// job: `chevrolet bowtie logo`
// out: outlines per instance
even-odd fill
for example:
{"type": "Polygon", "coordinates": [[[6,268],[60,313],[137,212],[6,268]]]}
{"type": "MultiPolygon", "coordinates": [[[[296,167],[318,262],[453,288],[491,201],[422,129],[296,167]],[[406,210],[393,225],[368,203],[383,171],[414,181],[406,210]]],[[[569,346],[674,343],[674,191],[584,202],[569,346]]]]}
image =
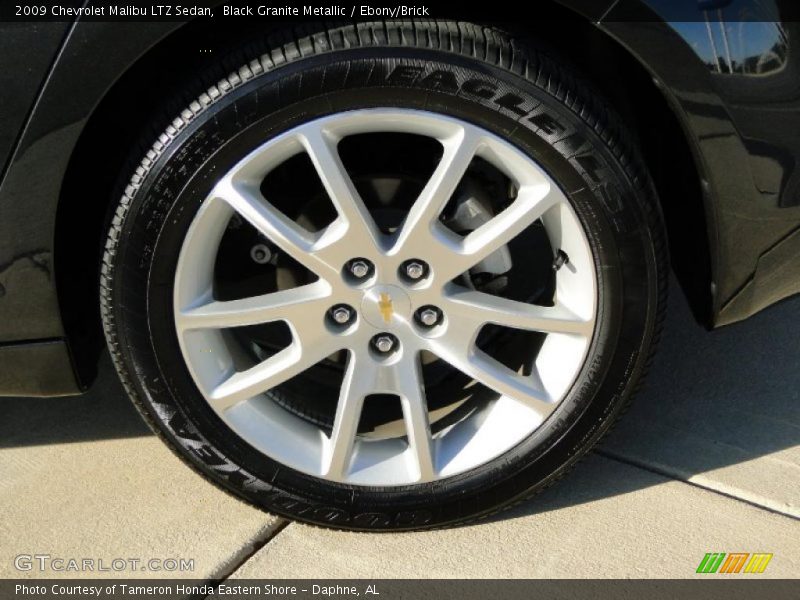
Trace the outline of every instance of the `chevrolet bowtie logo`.
{"type": "Polygon", "coordinates": [[[381,293],[380,296],[379,303],[378,303],[380,312],[386,324],[390,324],[392,319],[393,311],[393,306],[391,296],[387,293],[381,293]]]}

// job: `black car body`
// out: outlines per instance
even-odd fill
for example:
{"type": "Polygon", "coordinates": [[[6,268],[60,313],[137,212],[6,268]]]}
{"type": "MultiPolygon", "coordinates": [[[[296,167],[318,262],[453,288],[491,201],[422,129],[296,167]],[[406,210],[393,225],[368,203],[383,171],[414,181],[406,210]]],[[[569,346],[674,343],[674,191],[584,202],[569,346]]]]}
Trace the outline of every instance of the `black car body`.
{"type": "MultiPolygon", "coordinates": [[[[498,25],[545,39],[594,78],[637,135],[659,190],[668,226],[674,268],[699,319],[713,327],[736,322],[800,290],[800,23],[792,21],[793,0],[674,1],[660,0],[567,0],[541,3],[552,20],[498,25]]],[[[79,393],[91,383],[102,339],[97,300],[97,283],[109,207],[122,191],[114,188],[118,173],[130,167],[130,148],[151,141],[156,132],[148,125],[171,71],[201,69],[210,54],[224,54],[228,38],[244,29],[279,27],[271,22],[211,22],[203,19],[188,22],[6,21],[0,29],[0,395],[54,396],[79,393]]]]}

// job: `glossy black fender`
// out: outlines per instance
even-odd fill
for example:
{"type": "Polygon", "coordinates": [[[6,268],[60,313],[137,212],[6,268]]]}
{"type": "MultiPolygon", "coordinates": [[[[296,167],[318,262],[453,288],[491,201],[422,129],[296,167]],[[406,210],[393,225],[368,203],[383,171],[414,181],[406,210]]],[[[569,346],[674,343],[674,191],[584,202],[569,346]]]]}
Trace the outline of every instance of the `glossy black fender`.
{"type": "MultiPolygon", "coordinates": [[[[738,321],[800,290],[800,94],[800,24],[795,0],[682,0],[620,0],[605,17],[601,27],[621,43],[647,68],[673,107],[692,146],[703,189],[712,266],[712,325],[718,326],[738,321]]],[[[681,244],[681,239],[671,232],[671,245],[681,244]]],[[[675,178],[686,175],[675,171],[675,178]]]]}

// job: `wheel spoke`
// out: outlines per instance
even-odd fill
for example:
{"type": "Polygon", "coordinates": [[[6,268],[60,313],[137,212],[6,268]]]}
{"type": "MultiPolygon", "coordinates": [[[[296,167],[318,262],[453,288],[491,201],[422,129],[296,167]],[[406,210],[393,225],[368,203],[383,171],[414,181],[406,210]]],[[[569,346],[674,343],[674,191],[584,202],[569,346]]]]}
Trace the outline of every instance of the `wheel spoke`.
{"type": "Polygon", "coordinates": [[[304,127],[301,132],[301,140],[337,212],[346,225],[346,233],[350,244],[361,248],[365,244],[371,248],[377,246],[380,235],[372,217],[359,195],[339,156],[337,149],[337,139],[331,138],[319,124],[313,123],[304,127]]]}
{"type": "Polygon", "coordinates": [[[476,350],[469,363],[469,375],[487,387],[502,395],[507,396],[522,404],[528,406],[544,417],[550,414],[555,406],[539,380],[538,375],[535,371],[527,376],[520,375],[480,350],[476,350]]]}
{"type": "Polygon", "coordinates": [[[458,133],[443,141],[443,154],[439,163],[406,218],[394,247],[394,251],[426,241],[425,236],[430,237],[432,228],[438,225],[438,217],[456,190],[476,154],[483,138],[470,129],[462,128],[458,133]]]}
{"type": "Polygon", "coordinates": [[[224,411],[243,401],[248,400],[273,388],[296,376],[319,362],[324,358],[339,349],[331,343],[318,342],[300,345],[296,340],[291,345],[264,361],[244,371],[234,373],[213,389],[209,396],[210,403],[219,411],[224,411]]]}
{"type": "Polygon", "coordinates": [[[574,334],[586,337],[592,334],[594,323],[592,319],[584,320],[563,305],[548,307],[516,301],[485,293],[466,289],[459,286],[449,286],[447,313],[458,319],[460,328],[467,321],[471,321],[472,328],[475,332],[486,323],[517,329],[550,333],[574,334]]]}
{"type": "Polygon", "coordinates": [[[176,317],[176,325],[181,330],[231,328],[279,321],[296,322],[302,319],[308,319],[309,312],[318,306],[323,312],[328,304],[322,301],[327,299],[330,293],[328,285],[320,281],[311,284],[257,296],[229,301],[213,301],[181,311],[176,317]]]}
{"type": "Polygon", "coordinates": [[[314,250],[320,236],[309,232],[290,219],[282,212],[264,198],[258,190],[245,183],[233,181],[227,177],[214,187],[214,196],[228,203],[237,213],[288,255],[321,277],[327,276],[332,269],[338,273],[339,266],[327,264],[314,250]]]}
{"type": "Polygon", "coordinates": [[[533,409],[543,418],[550,414],[556,405],[546,391],[535,371],[529,375],[522,375],[507,367],[481,350],[476,348],[467,353],[450,351],[445,348],[433,348],[434,353],[460,371],[497,393],[510,398],[533,409]]]}
{"type": "Polygon", "coordinates": [[[430,429],[429,416],[419,357],[416,355],[412,358],[405,359],[396,365],[396,376],[409,444],[415,458],[420,481],[428,481],[435,477],[435,462],[433,454],[433,442],[430,429]]]}
{"type": "Polygon", "coordinates": [[[369,394],[375,381],[374,368],[369,360],[358,358],[357,353],[351,352],[348,358],[348,362],[340,391],[333,427],[330,439],[323,454],[323,471],[325,475],[340,479],[345,478],[349,470],[355,439],[365,397],[369,394]]]}
{"type": "Polygon", "coordinates": [[[546,213],[550,209],[559,203],[561,196],[546,182],[533,185],[529,185],[520,189],[517,198],[513,203],[492,219],[467,235],[458,243],[454,245],[452,235],[441,227],[437,236],[440,242],[452,250],[455,257],[448,253],[447,258],[437,270],[439,276],[446,280],[450,280],[463,273],[508,243],[546,213]]]}
{"type": "Polygon", "coordinates": [[[433,446],[430,431],[427,408],[418,359],[403,360],[394,365],[387,366],[375,365],[372,359],[361,357],[353,351],[349,358],[341,389],[331,437],[324,458],[324,471],[326,475],[341,478],[346,477],[350,465],[359,421],[365,396],[374,393],[394,393],[400,396],[409,445],[418,479],[422,481],[430,480],[435,476],[432,450],[433,446]]]}

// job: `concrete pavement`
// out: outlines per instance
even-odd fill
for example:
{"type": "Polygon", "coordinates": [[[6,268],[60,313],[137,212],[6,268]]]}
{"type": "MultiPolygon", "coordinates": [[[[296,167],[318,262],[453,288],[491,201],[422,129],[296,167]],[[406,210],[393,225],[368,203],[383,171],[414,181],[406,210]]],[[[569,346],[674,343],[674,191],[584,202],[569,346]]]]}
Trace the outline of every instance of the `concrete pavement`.
{"type": "Polygon", "coordinates": [[[694,323],[680,291],[673,287],[670,308],[660,349],[645,389],[604,446],[605,455],[640,464],[669,476],[688,481],[800,519],[800,328],[797,316],[800,299],[787,300],[744,322],[709,333],[694,323]]]}
{"type": "Polygon", "coordinates": [[[768,551],[776,554],[763,575],[774,577],[796,577],[800,569],[800,525],[795,521],[598,455],[585,460],[569,478],[543,495],[492,520],[465,527],[432,532],[380,535],[356,533],[345,534],[303,525],[291,525],[244,564],[234,576],[244,578],[473,578],[605,578],[692,577],[705,552],[768,551]],[[611,493],[619,481],[637,491],[611,493]]]}
{"type": "Polygon", "coordinates": [[[746,322],[709,334],[693,322],[680,291],[673,289],[666,333],[647,384],[631,410],[599,452],[582,463],[572,475],[536,499],[484,523],[437,532],[382,535],[351,534],[286,523],[238,502],[192,473],[145,428],[129,404],[107,361],[93,390],[82,398],[0,400],[0,577],[63,576],[61,572],[16,571],[13,559],[20,554],[46,553],[53,557],[102,559],[107,566],[114,558],[194,559],[194,570],[179,572],[131,570],[129,563],[120,572],[96,572],[94,576],[280,577],[691,577],[705,552],[771,552],[775,555],[763,577],[796,577],[800,570],[800,423],[800,298],[785,302],[746,322]]]}
{"type": "Polygon", "coordinates": [[[15,558],[20,555],[50,554],[51,558],[94,559],[95,571],[83,572],[80,576],[173,577],[215,578],[227,573],[261,541],[268,538],[280,521],[233,498],[198,477],[151,434],[128,401],[108,363],[96,388],[85,397],[19,401],[0,399],[3,416],[0,437],[0,577],[51,577],[76,576],[74,572],[48,570],[40,573],[34,558],[32,570],[23,573],[15,569],[15,558]],[[172,566],[166,560],[194,559],[194,569],[182,572],[142,570],[142,565],[126,564],[121,571],[100,571],[100,560],[109,569],[115,559],[160,560],[159,569],[172,566]]]}

